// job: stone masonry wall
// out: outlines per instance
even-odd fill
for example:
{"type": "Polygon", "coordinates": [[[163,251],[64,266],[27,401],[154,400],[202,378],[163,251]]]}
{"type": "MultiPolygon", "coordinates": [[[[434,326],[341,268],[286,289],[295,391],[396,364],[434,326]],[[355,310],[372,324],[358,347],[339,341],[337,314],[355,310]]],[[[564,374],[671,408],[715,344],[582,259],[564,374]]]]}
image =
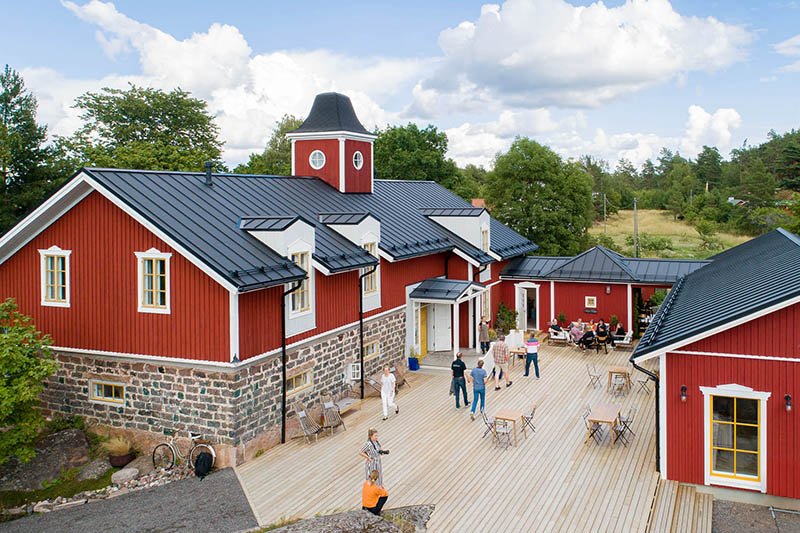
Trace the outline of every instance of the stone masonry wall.
{"type": "MultiPolygon", "coordinates": [[[[45,414],[81,415],[90,423],[122,430],[150,445],[165,434],[187,435],[189,431],[202,433],[212,440],[218,449],[224,449],[220,464],[238,463],[249,458],[259,450],[268,448],[279,442],[281,410],[281,353],[237,368],[216,370],[128,360],[104,358],[100,356],[58,353],[60,371],[47,381],[41,400],[45,414]],[[91,401],[90,384],[92,379],[125,384],[125,404],[113,405],[91,401]]],[[[300,431],[294,413],[294,403],[301,400],[312,413],[317,414],[323,395],[338,398],[346,394],[352,383],[347,380],[348,364],[359,360],[359,332],[357,327],[321,338],[287,352],[287,377],[312,368],[313,384],[287,397],[287,437],[300,431]]],[[[380,340],[380,357],[365,362],[366,376],[376,374],[385,365],[405,365],[405,311],[397,312],[365,323],[365,343],[380,340]]]]}

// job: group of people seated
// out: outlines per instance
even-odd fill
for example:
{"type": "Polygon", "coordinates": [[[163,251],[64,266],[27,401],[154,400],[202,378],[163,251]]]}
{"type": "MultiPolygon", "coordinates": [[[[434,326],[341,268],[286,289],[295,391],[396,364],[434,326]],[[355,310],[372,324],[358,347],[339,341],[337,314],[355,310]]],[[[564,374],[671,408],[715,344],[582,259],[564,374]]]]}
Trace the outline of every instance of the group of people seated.
{"type": "MultiPolygon", "coordinates": [[[[625,338],[626,332],[623,323],[618,323],[616,329],[612,333],[611,328],[602,318],[595,324],[593,318],[588,324],[583,322],[579,317],[577,321],[571,322],[567,328],[567,338],[569,342],[584,349],[594,346],[609,343],[613,346],[615,345],[615,338],[625,338]]],[[[551,336],[556,335],[562,335],[565,329],[560,326],[555,318],[551,320],[548,330],[551,336]]]]}

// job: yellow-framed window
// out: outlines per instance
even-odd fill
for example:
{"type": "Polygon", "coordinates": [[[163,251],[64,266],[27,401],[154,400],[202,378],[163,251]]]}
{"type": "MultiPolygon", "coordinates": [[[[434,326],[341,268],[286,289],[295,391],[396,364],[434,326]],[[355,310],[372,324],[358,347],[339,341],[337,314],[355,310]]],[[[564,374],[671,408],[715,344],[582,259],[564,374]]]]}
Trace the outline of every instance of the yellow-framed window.
{"type": "MultiPolygon", "coordinates": [[[[376,268],[375,270],[366,275],[363,279],[363,290],[364,294],[369,294],[377,291],[377,277],[378,273],[376,268]]],[[[363,248],[374,257],[377,257],[377,243],[375,242],[364,243],[363,248]]]]}
{"type": "Polygon", "coordinates": [[[481,249],[485,252],[490,252],[490,247],[489,230],[487,229],[481,229],[481,249]]]}
{"type": "Polygon", "coordinates": [[[141,301],[142,307],[164,309],[167,307],[168,298],[167,293],[167,259],[163,258],[142,258],[142,290],[141,301]]]}
{"type": "Polygon", "coordinates": [[[45,269],[45,301],[63,303],[67,302],[67,258],[63,255],[44,255],[45,269]]]}
{"type": "Polygon", "coordinates": [[[93,381],[91,388],[91,400],[95,401],[119,404],[124,404],[125,392],[125,387],[123,384],[99,381],[93,381]]]}
{"type": "Polygon", "coordinates": [[[713,395],[708,399],[711,403],[711,465],[711,475],[751,481],[759,481],[761,477],[760,466],[760,441],[761,425],[759,400],[726,396],[713,395]]]}
{"type": "Polygon", "coordinates": [[[376,340],[364,344],[364,360],[367,361],[376,358],[380,356],[380,341],[376,340]]]}
{"type": "MultiPolygon", "coordinates": [[[[310,283],[308,274],[301,284],[300,288],[291,293],[291,311],[294,313],[300,313],[310,310],[309,283],[310,283]]],[[[291,260],[297,265],[309,274],[309,252],[296,252],[291,255],[291,260]]]]}
{"type": "Polygon", "coordinates": [[[294,375],[287,378],[287,393],[295,393],[312,385],[313,383],[311,369],[294,375]]]}

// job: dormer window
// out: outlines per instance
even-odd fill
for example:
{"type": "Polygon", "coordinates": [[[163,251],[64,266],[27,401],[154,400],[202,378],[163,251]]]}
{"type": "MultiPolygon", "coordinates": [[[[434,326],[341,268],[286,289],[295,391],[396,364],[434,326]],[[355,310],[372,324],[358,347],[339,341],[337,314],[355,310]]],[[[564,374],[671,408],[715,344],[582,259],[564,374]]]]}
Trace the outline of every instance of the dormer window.
{"type": "MultiPolygon", "coordinates": [[[[309,282],[308,275],[302,282],[299,289],[291,293],[291,313],[302,313],[310,311],[309,282]]],[[[298,252],[291,254],[291,260],[298,266],[309,273],[309,252],[298,252]]]]}
{"type": "Polygon", "coordinates": [[[323,168],[326,162],[326,158],[324,153],[320,150],[313,150],[309,157],[309,163],[312,168],[316,170],[319,170],[323,168]]]}
{"type": "Polygon", "coordinates": [[[489,228],[481,228],[481,250],[487,253],[490,251],[490,247],[489,228]]]}
{"type": "Polygon", "coordinates": [[[364,161],[363,155],[360,151],[356,151],[353,155],[353,165],[355,169],[359,170],[363,167],[364,161]]]}
{"type": "MultiPolygon", "coordinates": [[[[374,293],[378,290],[378,285],[377,281],[378,271],[377,269],[370,269],[366,271],[373,270],[363,278],[363,291],[366,296],[374,293]]],[[[363,245],[365,250],[376,258],[378,255],[376,242],[368,242],[363,245]]]]}

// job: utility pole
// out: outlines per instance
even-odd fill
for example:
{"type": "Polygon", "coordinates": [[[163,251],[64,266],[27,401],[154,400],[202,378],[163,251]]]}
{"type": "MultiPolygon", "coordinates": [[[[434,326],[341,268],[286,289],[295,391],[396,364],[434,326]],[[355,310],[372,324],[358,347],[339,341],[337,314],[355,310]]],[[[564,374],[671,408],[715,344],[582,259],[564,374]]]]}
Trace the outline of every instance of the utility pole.
{"type": "Polygon", "coordinates": [[[604,230],[604,234],[607,233],[607,207],[606,209],[607,198],[605,192],[603,195],[603,210],[604,230]]]}
{"type": "Polygon", "coordinates": [[[633,235],[634,243],[634,257],[637,258],[639,257],[638,232],[637,206],[637,200],[635,197],[633,200],[634,222],[634,231],[633,235]]]}

